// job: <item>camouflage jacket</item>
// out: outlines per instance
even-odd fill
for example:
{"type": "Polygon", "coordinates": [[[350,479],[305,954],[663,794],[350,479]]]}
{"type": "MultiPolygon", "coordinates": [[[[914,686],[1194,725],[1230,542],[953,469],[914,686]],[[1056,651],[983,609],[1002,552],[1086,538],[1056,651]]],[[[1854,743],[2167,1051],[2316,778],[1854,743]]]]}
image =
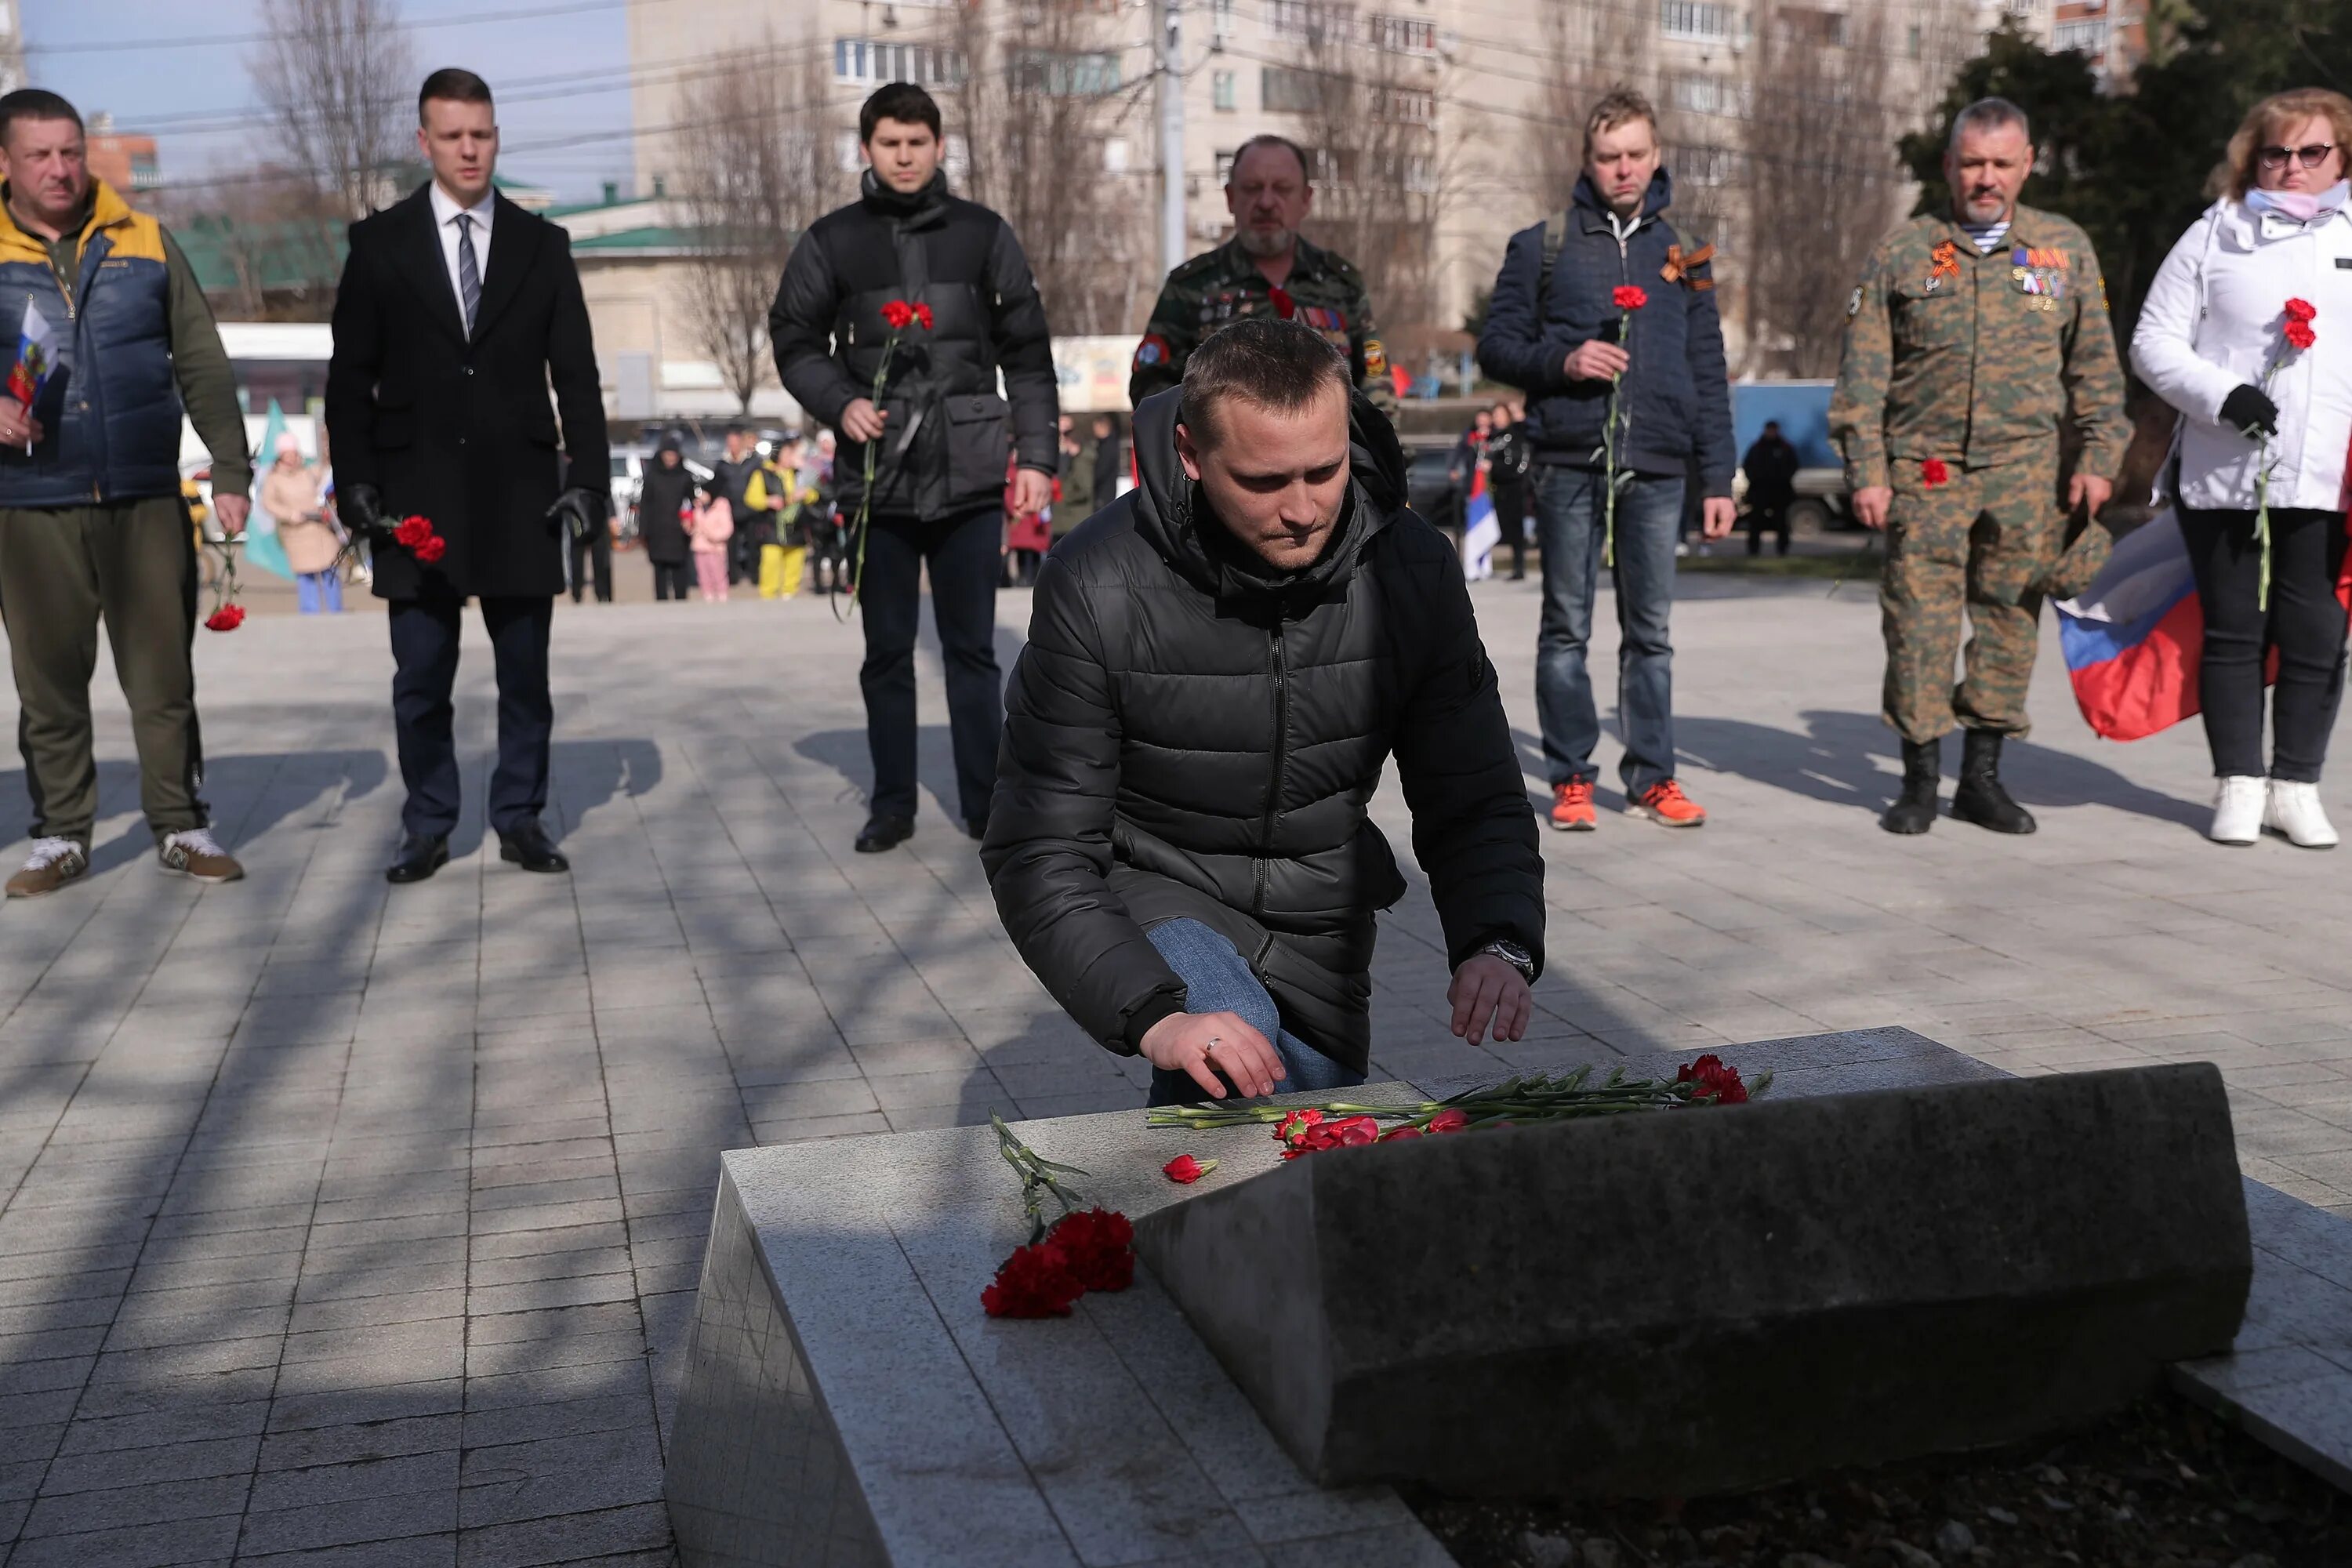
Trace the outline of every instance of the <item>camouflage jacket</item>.
{"type": "Polygon", "coordinates": [[[2084,231],[2064,217],[2018,205],[2005,239],[1986,256],[1949,217],[1921,215],[1906,221],[1881,242],[1849,300],[1842,363],[1830,413],[1830,433],[1842,450],[1849,489],[1889,485],[1890,463],[1936,458],[1975,468],[2020,461],[2079,446],[2076,470],[2112,478],[2129,440],[2123,379],[2097,259],[2084,231]]]}
{"type": "MultiPolygon", "coordinates": [[[[1180,384],[1188,357],[1204,337],[1226,321],[1275,310],[1274,289],[1236,238],[1182,264],[1170,272],[1133,360],[1129,391],[1131,407],[1153,394],[1180,384]]],[[[1358,383],[1384,412],[1394,414],[1394,399],[1384,347],[1379,339],[1369,296],[1360,273],[1349,262],[1301,238],[1297,240],[1293,268],[1284,287],[1297,319],[1304,321],[1349,354],[1358,383]]]]}

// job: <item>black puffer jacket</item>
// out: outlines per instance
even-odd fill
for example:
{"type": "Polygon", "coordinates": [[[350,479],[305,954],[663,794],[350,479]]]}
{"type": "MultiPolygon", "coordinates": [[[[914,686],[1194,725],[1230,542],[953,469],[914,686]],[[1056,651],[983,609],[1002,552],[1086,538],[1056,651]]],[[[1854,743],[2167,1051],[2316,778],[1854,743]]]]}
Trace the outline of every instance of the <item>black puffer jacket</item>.
{"type": "MultiPolygon", "coordinates": [[[[1058,468],[1058,396],[1045,314],[1020,243],[1007,222],[992,209],[949,195],[944,174],[912,196],[894,193],[867,170],[858,201],[817,219],[796,244],[782,275],[768,324],[782,386],[812,416],[836,429],[849,402],[871,395],[891,331],[882,310],[893,300],[930,307],[933,325],[901,331],[879,405],[889,420],[877,458],[875,516],[936,519],[1002,502],[1008,455],[1050,477],[1058,468]],[[997,392],[1000,366],[1010,403],[997,392]]],[[[865,447],[841,434],[835,462],[840,506],[853,514],[864,486],[865,447]]]]}
{"type": "Polygon", "coordinates": [[[984,861],[1005,929],[1050,992],[1091,1035],[1122,1054],[1183,1001],[1184,986],[1146,938],[1146,928],[1180,917],[1199,919],[1230,936],[1276,999],[1285,1026],[1326,1055],[1360,1070],[1367,1061],[1373,913],[1402,898],[1406,883],[1365,808],[1393,753],[1454,963],[1505,936],[1541,957],[1542,860],[1519,765],[1455,555],[1442,534],[1404,508],[1405,464],[1391,426],[1360,395],[1354,407],[1351,510],[1322,562],[1298,574],[1277,574],[1195,508],[1172,443],[1177,391],[1149,398],[1135,417],[1140,482],[1057,545],[1039,576],[1028,643],[1013,672],[984,861]]]}

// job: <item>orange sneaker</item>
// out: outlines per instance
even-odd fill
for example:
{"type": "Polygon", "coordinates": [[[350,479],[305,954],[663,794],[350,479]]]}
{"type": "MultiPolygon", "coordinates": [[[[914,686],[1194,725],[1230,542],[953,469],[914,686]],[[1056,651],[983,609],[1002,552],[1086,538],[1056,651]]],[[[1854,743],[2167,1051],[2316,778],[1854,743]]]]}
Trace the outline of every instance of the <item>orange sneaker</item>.
{"type": "Polygon", "coordinates": [[[1594,831],[1597,827],[1597,815],[1593,804],[1593,784],[1589,781],[1573,781],[1554,785],[1554,805],[1549,815],[1550,825],[1554,829],[1563,831],[1594,831]]]}
{"type": "Polygon", "coordinates": [[[1685,795],[1676,781],[1668,779],[1652,786],[1626,807],[1629,815],[1647,817],[1669,827],[1701,827],[1706,820],[1706,812],[1685,795]]]}

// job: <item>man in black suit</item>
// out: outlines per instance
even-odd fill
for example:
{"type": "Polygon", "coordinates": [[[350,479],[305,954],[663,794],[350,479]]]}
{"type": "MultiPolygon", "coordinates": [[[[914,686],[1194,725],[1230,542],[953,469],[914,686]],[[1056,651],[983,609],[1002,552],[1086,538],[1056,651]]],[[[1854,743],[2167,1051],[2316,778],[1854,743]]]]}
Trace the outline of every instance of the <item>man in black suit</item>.
{"type": "Polygon", "coordinates": [[[609,502],[608,446],[588,314],[565,232],[519,208],[491,188],[498,137],[489,87],[471,72],[444,68],[426,79],[420,95],[418,146],[433,168],[432,182],[404,200],[354,225],[336,306],[325,407],[337,463],[341,516],[373,538],[375,595],[390,601],[394,713],[405,799],[402,846],[386,875],[394,883],[423,880],[448,860],[447,837],[458,821],[460,773],[452,734],[452,691],[465,599],[478,597],[493,645],[499,689],[499,759],[489,784],[488,815],[505,859],[535,872],[568,870],[540,819],[546,802],[552,709],[549,685],[549,634],[554,597],[563,587],[564,521],[601,530],[609,502]],[[415,543],[412,539],[421,516],[433,536],[415,543]]]}

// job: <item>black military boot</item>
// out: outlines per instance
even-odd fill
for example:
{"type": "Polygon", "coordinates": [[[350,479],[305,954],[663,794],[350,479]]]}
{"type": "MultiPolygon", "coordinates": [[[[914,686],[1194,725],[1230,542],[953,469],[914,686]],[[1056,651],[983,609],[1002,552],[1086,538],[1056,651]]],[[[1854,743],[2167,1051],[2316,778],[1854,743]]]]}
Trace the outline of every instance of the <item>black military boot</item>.
{"type": "Polygon", "coordinates": [[[1902,835],[1919,835],[1929,831],[1937,815],[1940,768],[1940,741],[1917,742],[1903,741],[1904,779],[1901,794],[1882,816],[1880,825],[1885,831],[1902,835]]]}
{"type": "Polygon", "coordinates": [[[2013,800],[1999,780],[1999,764],[2003,738],[1998,731],[1970,730],[1966,732],[1960,780],[1954,797],[1953,816],[1991,830],[2010,834],[2032,834],[2037,829],[2034,818],[2013,800]]]}

